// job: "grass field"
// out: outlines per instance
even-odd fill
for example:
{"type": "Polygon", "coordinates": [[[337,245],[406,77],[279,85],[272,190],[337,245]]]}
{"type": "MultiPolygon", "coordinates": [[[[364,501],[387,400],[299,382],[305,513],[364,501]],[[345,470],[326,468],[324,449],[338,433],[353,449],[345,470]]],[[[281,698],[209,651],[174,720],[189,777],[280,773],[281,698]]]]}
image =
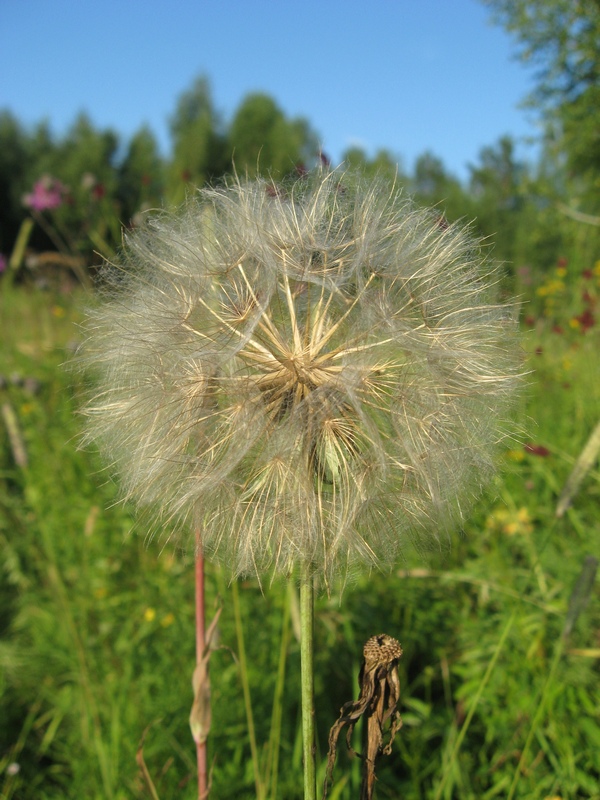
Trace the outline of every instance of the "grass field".
{"type": "MultiPolygon", "coordinates": [[[[586,556],[600,554],[600,473],[591,469],[564,518],[555,518],[556,500],[581,450],[600,417],[600,330],[580,307],[584,291],[589,314],[600,293],[600,270],[587,264],[585,275],[556,275],[541,286],[523,315],[527,387],[515,411],[515,430],[523,431],[504,455],[498,477],[449,551],[424,560],[409,552],[391,575],[373,574],[318,602],[316,617],[316,682],[319,780],[324,777],[328,732],[344,702],[355,697],[363,642],[383,631],[401,640],[405,652],[400,664],[402,728],[391,755],[379,761],[377,798],[483,800],[487,798],[600,798],[600,604],[597,584],[589,593],[580,578],[586,556]]],[[[81,378],[63,368],[77,342],[82,295],[5,284],[0,284],[3,343],[0,353],[2,422],[0,426],[0,793],[2,800],[195,798],[194,749],[188,726],[194,658],[193,617],[193,565],[190,557],[147,543],[93,454],[77,450],[81,378]]],[[[208,565],[208,609],[222,607],[218,646],[211,659],[213,721],[209,747],[214,800],[303,797],[299,711],[299,654],[296,588],[276,583],[261,590],[253,581],[231,585],[224,571],[208,565]]],[[[357,798],[360,784],[360,764],[340,748],[330,800],[357,798]]]]}

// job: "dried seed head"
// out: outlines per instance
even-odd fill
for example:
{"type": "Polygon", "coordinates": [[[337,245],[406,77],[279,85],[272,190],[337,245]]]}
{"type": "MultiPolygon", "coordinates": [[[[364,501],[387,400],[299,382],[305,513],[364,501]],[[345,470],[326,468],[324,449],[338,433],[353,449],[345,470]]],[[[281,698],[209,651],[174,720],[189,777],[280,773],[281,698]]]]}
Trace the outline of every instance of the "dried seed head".
{"type": "Polygon", "coordinates": [[[380,634],[372,637],[366,642],[363,649],[363,653],[366,664],[376,663],[381,664],[388,664],[401,658],[403,651],[401,645],[396,639],[386,634],[380,634]]]}
{"type": "Polygon", "coordinates": [[[403,723],[397,708],[400,698],[400,681],[398,671],[398,662],[402,654],[402,647],[398,641],[386,634],[380,634],[369,639],[363,648],[364,658],[359,677],[360,693],[358,700],[345,703],[340,710],[340,716],[330,730],[328,759],[323,796],[327,796],[328,787],[332,780],[338,739],[342,729],[347,726],[346,741],[348,748],[353,755],[358,755],[351,746],[352,735],[358,719],[363,718],[363,775],[361,798],[371,798],[374,792],[376,760],[380,754],[390,755],[395,736],[403,723]],[[387,727],[389,731],[388,742],[384,744],[384,731],[387,727]]]}
{"type": "Polygon", "coordinates": [[[330,171],[306,177],[273,193],[263,181],[201,191],[179,214],[155,217],[126,238],[121,264],[108,271],[108,298],[89,315],[83,361],[97,374],[97,386],[87,405],[87,440],[97,442],[121,477],[125,497],[153,511],[153,529],[172,534],[200,527],[206,554],[222,560],[236,574],[289,573],[299,561],[326,577],[355,565],[379,566],[393,563],[408,537],[419,544],[442,539],[489,476],[499,419],[516,383],[515,327],[510,310],[495,301],[492,276],[477,244],[462,226],[439,226],[438,214],[419,210],[386,186],[330,171]]]}

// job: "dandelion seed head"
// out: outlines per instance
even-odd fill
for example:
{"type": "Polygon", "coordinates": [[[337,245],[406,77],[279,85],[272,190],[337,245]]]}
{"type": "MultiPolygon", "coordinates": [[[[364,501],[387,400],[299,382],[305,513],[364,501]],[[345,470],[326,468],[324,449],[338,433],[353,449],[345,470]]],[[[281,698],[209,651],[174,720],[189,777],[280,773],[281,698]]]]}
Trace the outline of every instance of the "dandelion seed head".
{"type": "Polygon", "coordinates": [[[86,441],[97,443],[120,480],[125,498],[150,511],[152,530],[185,543],[199,529],[206,554],[225,563],[233,574],[291,573],[301,561],[326,578],[358,566],[381,567],[392,564],[409,540],[420,546],[443,541],[489,478],[507,404],[519,379],[514,319],[509,307],[497,302],[494,273],[469,231],[459,225],[441,226],[435,213],[415,208],[398,190],[329,169],[275,190],[264,180],[201,190],[180,212],[149,218],[144,226],[127,235],[120,263],[107,270],[106,297],[88,316],[83,362],[97,377],[85,411],[88,417],[86,441]]]}

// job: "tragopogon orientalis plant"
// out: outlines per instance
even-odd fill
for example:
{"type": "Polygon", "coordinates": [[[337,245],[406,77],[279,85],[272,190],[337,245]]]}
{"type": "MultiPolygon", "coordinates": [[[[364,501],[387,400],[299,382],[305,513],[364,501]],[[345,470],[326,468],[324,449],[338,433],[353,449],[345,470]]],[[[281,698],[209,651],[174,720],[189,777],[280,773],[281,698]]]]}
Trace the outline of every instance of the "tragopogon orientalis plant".
{"type": "MultiPolygon", "coordinates": [[[[89,315],[84,357],[97,375],[97,385],[87,405],[87,439],[98,443],[119,475],[125,497],[151,512],[152,530],[193,543],[198,530],[202,553],[230,567],[232,575],[299,574],[304,622],[304,708],[312,704],[311,626],[313,581],[324,587],[349,570],[392,565],[407,541],[422,545],[443,540],[489,477],[504,410],[518,380],[512,309],[497,301],[495,271],[465,227],[445,224],[438,213],[415,208],[395,187],[328,170],[280,187],[263,180],[202,190],[180,212],[150,217],[144,226],[127,235],[120,263],[108,271],[108,297],[89,315]]],[[[305,763],[311,761],[312,718],[305,713],[305,763]]],[[[314,784],[314,759],[304,766],[307,785],[314,784]]]]}

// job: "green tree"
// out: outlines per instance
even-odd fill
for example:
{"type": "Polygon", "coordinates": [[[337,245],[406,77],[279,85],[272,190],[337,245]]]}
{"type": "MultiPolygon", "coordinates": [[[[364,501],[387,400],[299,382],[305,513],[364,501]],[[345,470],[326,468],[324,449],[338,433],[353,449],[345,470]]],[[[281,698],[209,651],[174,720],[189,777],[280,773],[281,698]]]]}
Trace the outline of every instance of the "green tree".
{"type": "Polygon", "coordinates": [[[121,204],[123,219],[130,220],[136,212],[161,204],[164,189],[163,172],[163,164],[160,156],[156,139],[148,126],[144,126],[131,138],[124,158],[119,167],[119,199],[121,204]]]}
{"type": "Polygon", "coordinates": [[[21,196],[27,187],[26,182],[27,168],[29,156],[29,144],[27,135],[19,122],[8,110],[0,111],[0,206],[2,210],[0,217],[0,252],[8,256],[18,231],[23,212],[21,201],[21,196]]]}
{"type": "Polygon", "coordinates": [[[458,179],[448,173],[441,159],[430,152],[425,152],[416,161],[411,184],[411,189],[418,203],[429,206],[438,206],[446,218],[451,222],[463,218],[470,220],[474,215],[473,203],[458,179]]]}
{"type": "Polygon", "coordinates": [[[48,172],[62,181],[68,189],[69,202],[64,204],[53,213],[54,225],[70,252],[82,251],[88,257],[94,248],[105,254],[120,243],[122,217],[117,195],[118,182],[117,173],[117,158],[120,140],[112,129],[97,130],[87,115],[82,112],[53,151],[46,170],[38,168],[38,172],[48,172]]]}
{"type": "Polygon", "coordinates": [[[91,119],[84,113],[80,113],[64,138],[55,149],[53,155],[53,163],[48,164],[49,170],[69,186],[73,193],[78,194],[77,186],[86,174],[93,175],[95,181],[103,184],[107,194],[116,187],[116,160],[119,144],[118,134],[109,129],[99,131],[93,125],[91,119]]]}
{"type": "Polygon", "coordinates": [[[596,195],[600,184],[600,3],[596,0],[482,0],[492,10],[494,19],[517,37],[520,46],[519,53],[521,60],[538,66],[536,90],[529,97],[529,104],[540,110],[547,124],[547,133],[558,154],[566,153],[570,170],[575,174],[584,177],[596,195]]]}
{"type": "Polygon", "coordinates": [[[56,154],[57,142],[53,135],[48,120],[43,120],[34,127],[32,132],[27,134],[28,166],[27,179],[30,184],[32,180],[38,179],[41,174],[54,170],[57,160],[56,154]]]}
{"type": "Polygon", "coordinates": [[[368,162],[368,157],[365,151],[361,148],[357,146],[353,146],[345,150],[342,157],[345,164],[351,169],[364,169],[368,162]]]}
{"type": "Polygon", "coordinates": [[[342,158],[344,163],[351,169],[359,169],[364,173],[371,176],[379,175],[404,184],[407,180],[401,167],[400,159],[396,156],[386,149],[379,149],[373,158],[369,158],[365,151],[361,147],[353,146],[344,151],[342,158]]]}
{"type": "MultiPolygon", "coordinates": [[[[509,137],[502,137],[496,145],[482,149],[478,163],[470,167],[471,174],[469,187],[473,212],[474,226],[493,246],[494,257],[505,262],[507,275],[514,277],[524,267],[529,275],[543,273],[555,267],[558,258],[571,251],[576,224],[560,211],[560,204],[565,195],[565,171],[548,148],[543,148],[541,157],[535,166],[525,164],[516,158],[514,143],[509,137]]],[[[512,290],[520,291],[521,287],[517,285],[512,290]]]]}
{"type": "Polygon", "coordinates": [[[209,83],[205,77],[198,77],[191,88],[179,98],[175,112],[170,122],[170,126],[173,143],[173,156],[167,177],[167,197],[170,202],[177,204],[183,200],[190,186],[200,186],[210,180],[222,175],[225,167],[224,148],[224,139],[219,118],[214,108],[209,83]]]}
{"type": "Polygon", "coordinates": [[[559,258],[572,251],[575,223],[567,218],[558,208],[565,191],[561,168],[557,168],[556,159],[545,149],[540,159],[534,168],[527,171],[520,188],[521,196],[521,207],[515,232],[514,254],[520,265],[528,265],[536,274],[545,273],[554,268],[559,258]]]}
{"type": "Polygon", "coordinates": [[[228,131],[228,145],[230,157],[236,170],[252,178],[260,173],[279,178],[292,173],[300,167],[310,166],[318,152],[317,138],[306,120],[299,118],[289,120],[270,96],[256,92],[247,96],[236,111],[228,131]]]}
{"type": "Polygon", "coordinates": [[[479,156],[479,164],[470,166],[470,191],[475,204],[476,226],[482,235],[492,237],[496,257],[512,263],[516,260],[517,254],[515,248],[519,218],[524,202],[522,187],[527,173],[525,165],[516,160],[514,142],[509,136],[502,136],[495,146],[489,146],[482,149],[479,156]]]}

